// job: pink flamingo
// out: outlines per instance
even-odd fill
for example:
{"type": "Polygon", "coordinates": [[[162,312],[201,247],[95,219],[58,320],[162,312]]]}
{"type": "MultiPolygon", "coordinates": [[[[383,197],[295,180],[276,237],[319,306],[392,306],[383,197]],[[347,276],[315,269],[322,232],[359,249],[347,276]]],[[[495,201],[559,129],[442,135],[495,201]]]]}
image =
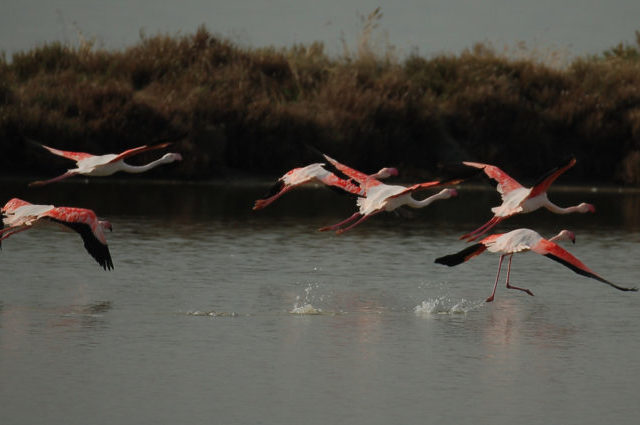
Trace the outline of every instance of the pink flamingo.
{"type": "Polygon", "coordinates": [[[638,288],[628,288],[619,286],[603,278],[591,270],[579,260],[554,242],[561,240],[570,240],[575,244],[575,237],[573,233],[567,230],[563,230],[555,236],[547,240],[543,238],[535,231],[523,228],[502,234],[493,234],[484,238],[479,242],[457,253],[437,258],[434,262],[452,267],[465,262],[487,250],[491,252],[501,253],[498,270],[492,293],[485,301],[490,302],[494,300],[495,293],[502,263],[505,256],[509,256],[506,284],[506,288],[519,290],[533,296],[532,292],[528,289],[514,286],[509,283],[512,255],[516,253],[531,251],[545,256],[562,264],[577,273],[600,281],[622,291],[638,291],[638,288]]]}
{"type": "MultiPolygon", "coordinates": [[[[332,187],[336,187],[353,194],[361,196],[366,193],[364,189],[350,180],[343,179],[323,168],[323,163],[315,163],[307,166],[293,169],[289,171],[279,178],[275,184],[270,190],[266,198],[257,200],[254,205],[253,210],[256,210],[264,208],[292,189],[303,184],[314,181],[319,182],[332,187]]],[[[385,167],[372,175],[364,175],[366,179],[382,179],[398,175],[398,169],[385,167]]]]}
{"type": "Polygon", "coordinates": [[[550,186],[560,175],[577,163],[575,158],[571,158],[567,163],[550,171],[541,178],[537,184],[530,188],[524,187],[496,166],[472,162],[463,162],[465,165],[482,169],[489,178],[498,182],[497,189],[502,198],[502,205],[490,209],[495,215],[487,223],[475,230],[460,237],[469,241],[474,241],[505,219],[519,213],[528,213],[543,207],[556,214],[561,214],[595,212],[595,207],[587,203],[582,203],[576,206],[562,208],[552,203],[547,196],[547,191],[550,186]]]}
{"type": "Polygon", "coordinates": [[[182,160],[182,156],[178,153],[168,153],[157,160],[142,166],[136,166],[125,163],[125,159],[146,151],[165,148],[172,143],[163,143],[150,146],[145,145],[127,150],[119,154],[92,155],[88,153],[65,151],[56,149],[39,144],[53,154],[64,157],[68,159],[76,161],[76,169],[71,169],[57,177],[43,181],[36,181],[29,184],[29,186],[40,186],[59,181],[78,174],[89,176],[108,176],[120,171],[131,173],[142,173],[160,165],[182,160]]]}
{"type": "Polygon", "coordinates": [[[112,225],[107,221],[98,219],[92,210],[82,208],[66,207],[56,207],[52,205],[37,205],[14,197],[0,210],[3,214],[3,222],[4,228],[0,230],[0,242],[12,235],[29,229],[42,220],[50,221],[67,227],[79,233],[84,243],[85,249],[105,270],[114,268],[104,232],[106,230],[112,231],[112,225]]]}
{"type": "MultiPolygon", "coordinates": [[[[387,185],[372,177],[344,165],[325,155],[323,156],[339,170],[356,181],[366,193],[357,199],[359,210],[345,220],[333,225],[320,228],[319,231],[336,230],[337,235],[343,233],[353,228],[372,216],[384,211],[392,211],[404,205],[414,208],[423,208],[440,199],[446,199],[457,196],[457,191],[453,189],[444,189],[439,193],[420,201],[415,199],[410,195],[419,190],[434,187],[444,184],[440,181],[436,181],[421,183],[408,187],[397,185],[387,185]],[[339,227],[350,224],[343,228],[339,227]]],[[[453,183],[458,182],[453,180],[446,183],[453,183]]]]}

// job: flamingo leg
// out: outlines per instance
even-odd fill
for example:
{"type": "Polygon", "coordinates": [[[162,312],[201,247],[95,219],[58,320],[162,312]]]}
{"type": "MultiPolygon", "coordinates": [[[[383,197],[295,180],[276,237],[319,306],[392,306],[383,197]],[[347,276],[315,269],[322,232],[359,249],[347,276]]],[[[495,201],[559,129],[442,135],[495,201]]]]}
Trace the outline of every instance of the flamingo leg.
{"type": "Polygon", "coordinates": [[[513,255],[511,253],[508,265],[508,269],[506,283],[506,287],[509,289],[514,289],[522,291],[527,293],[532,296],[534,296],[534,294],[528,289],[510,285],[509,280],[510,274],[511,262],[513,255]]]}
{"type": "Polygon", "coordinates": [[[8,232],[4,232],[5,229],[3,229],[3,233],[4,233],[0,239],[0,241],[1,241],[13,235],[14,234],[27,230],[31,227],[29,226],[24,226],[20,228],[7,228],[8,232]]]}
{"type": "Polygon", "coordinates": [[[359,220],[349,226],[345,228],[340,229],[336,231],[337,234],[341,234],[355,227],[360,224],[364,221],[381,211],[376,211],[372,213],[367,215],[363,215],[359,220]]]}
{"type": "Polygon", "coordinates": [[[293,186],[285,186],[281,191],[274,195],[268,198],[256,200],[254,205],[253,210],[258,210],[266,207],[272,203],[287,192],[293,188],[293,186]]]}
{"type": "Polygon", "coordinates": [[[342,225],[346,224],[354,220],[360,216],[362,215],[358,212],[357,212],[352,215],[346,219],[336,224],[330,226],[326,226],[319,229],[317,230],[319,231],[323,231],[334,230],[338,228],[342,225]]]}
{"type": "Polygon", "coordinates": [[[500,222],[505,219],[502,217],[494,217],[488,222],[486,227],[480,232],[474,235],[470,235],[473,237],[468,237],[467,239],[468,243],[476,240],[491,229],[500,222]]]}
{"type": "Polygon", "coordinates": [[[29,187],[40,186],[59,181],[75,175],[79,173],[73,172],[67,172],[59,176],[48,180],[42,181],[35,181],[28,184],[29,187]]]}
{"type": "Polygon", "coordinates": [[[475,235],[479,232],[483,231],[486,228],[496,219],[495,215],[493,218],[488,221],[478,228],[474,230],[473,231],[461,236],[459,239],[462,240],[466,239],[475,235]]]}
{"type": "Polygon", "coordinates": [[[493,288],[493,290],[491,294],[486,300],[486,302],[492,302],[494,299],[495,294],[499,277],[501,269],[502,262],[505,255],[501,255],[500,257],[498,270],[493,288]]]}

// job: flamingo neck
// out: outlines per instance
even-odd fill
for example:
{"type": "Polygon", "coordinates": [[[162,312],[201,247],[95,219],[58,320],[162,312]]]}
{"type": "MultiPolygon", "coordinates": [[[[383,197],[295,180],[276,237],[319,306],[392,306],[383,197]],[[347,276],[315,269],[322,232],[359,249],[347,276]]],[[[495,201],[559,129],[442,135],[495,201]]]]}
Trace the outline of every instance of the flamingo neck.
{"type": "Polygon", "coordinates": [[[406,205],[413,208],[421,208],[425,207],[429,205],[435,201],[442,199],[447,199],[449,196],[447,192],[443,191],[422,200],[417,200],[410,196],[408,197],[408,201],[406,205]]]}
{"type": "Polygon", "coordinates": [[[123,161],[121,163],[121,171],[132,173],[142,173],[152,169],[158,166],[163,164],[172,162],[171,158],[164,158],[164,157],[157,160],[151,162],[145,165],[138,166],[130,165],[123,161]]]}
{"type": "Polygon", "coordinates": [[[580,205],[563,208],[554,204],[550,201],[546,200],[548,201],[544,204],[545,208],[552,212],[556,214],[568,214],[578,212],[584,212],[580,205]]]}

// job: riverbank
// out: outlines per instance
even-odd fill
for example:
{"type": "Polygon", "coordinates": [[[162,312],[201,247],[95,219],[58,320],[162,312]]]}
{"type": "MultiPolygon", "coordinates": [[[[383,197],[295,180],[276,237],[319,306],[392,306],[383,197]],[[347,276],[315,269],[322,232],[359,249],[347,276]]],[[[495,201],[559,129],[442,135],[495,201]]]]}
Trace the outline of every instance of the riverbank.
{"type": "MultiPolygon", "coordinates": [[[[243,49],[201,27],[194,35],[144,37],[138,44],[121,51],[100,50],[89,44],[75,47],[51,43],[0,61],[0,163],[4,176],[58,175],[71,165],[26,142],[27,137],[61,149],[105,153],[164,140],[175,140],[171,150],[183,153],[184,162],[157,168],[142,178],[199,179],[278,176],[287,169],[320,160],[318,150],[370,173],[387,164],[398,167],[407,181],[436,176],[442,165],[467,159],[497,164],[517,178],[534,179],[568,155],[576,155],[579,163],[562,178],[564,183],[640,186],[640,35],[635,45],[621,44],[598,56],[576,59],[562,70],[533,60],[511,60],[480,44],[458,55],[444,55],[428,58],[415,55],[401,61],[383,52],[373,51],[364,41],[354,53],[337,58],[326,55],[321,44],[265,49],[243,49]]],[[[141,162],[158,155],[150,152],[130,162],[141,162]]]]}

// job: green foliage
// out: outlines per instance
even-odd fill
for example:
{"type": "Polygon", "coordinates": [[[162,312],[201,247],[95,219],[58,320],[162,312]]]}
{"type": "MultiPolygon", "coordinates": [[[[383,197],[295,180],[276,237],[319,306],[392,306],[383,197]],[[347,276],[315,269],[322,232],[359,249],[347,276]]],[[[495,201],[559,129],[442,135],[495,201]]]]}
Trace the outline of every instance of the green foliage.
{"type": "Polygon", "coordinates": [[[443,163],[468,159],[522,167],[521,174],[534,176],[567,155],[575,154],[580,162],[566,179],[640,185],[640,32],[636,33],[636,46],[621,44],[596,57],[578,58],[562,69],[531,59],[511,59],[480,43],[458,55],[442,55],[426,58],[414,53],[400,62],[388,44],[377,42],[373,34],[382,15],[378,9],[363,19],[363,28],[356,46],[337,58],[328,57],[321,42],[285,48],[244,49],[199,27],[195,34],[143,36],[137,44],[121,51],[103,51],[86,42],[77,48],[55,42],[15,54],[10,62],[0,57],[0,143],[7,154],[0,157],[7,173],[40,170],[58,166],[44,161],[23,141],[25,137],[43,140],[55,147],[96,152],[116,151],[185,133],[174,148],[182,152],[186,160],[172,170],[174,177],[210,177],[241,173],[278,175],[288,168],[319,160],[310,145],[368,172],[393,164],[406,171],[405,178],[431,178],[443,163]]]}

